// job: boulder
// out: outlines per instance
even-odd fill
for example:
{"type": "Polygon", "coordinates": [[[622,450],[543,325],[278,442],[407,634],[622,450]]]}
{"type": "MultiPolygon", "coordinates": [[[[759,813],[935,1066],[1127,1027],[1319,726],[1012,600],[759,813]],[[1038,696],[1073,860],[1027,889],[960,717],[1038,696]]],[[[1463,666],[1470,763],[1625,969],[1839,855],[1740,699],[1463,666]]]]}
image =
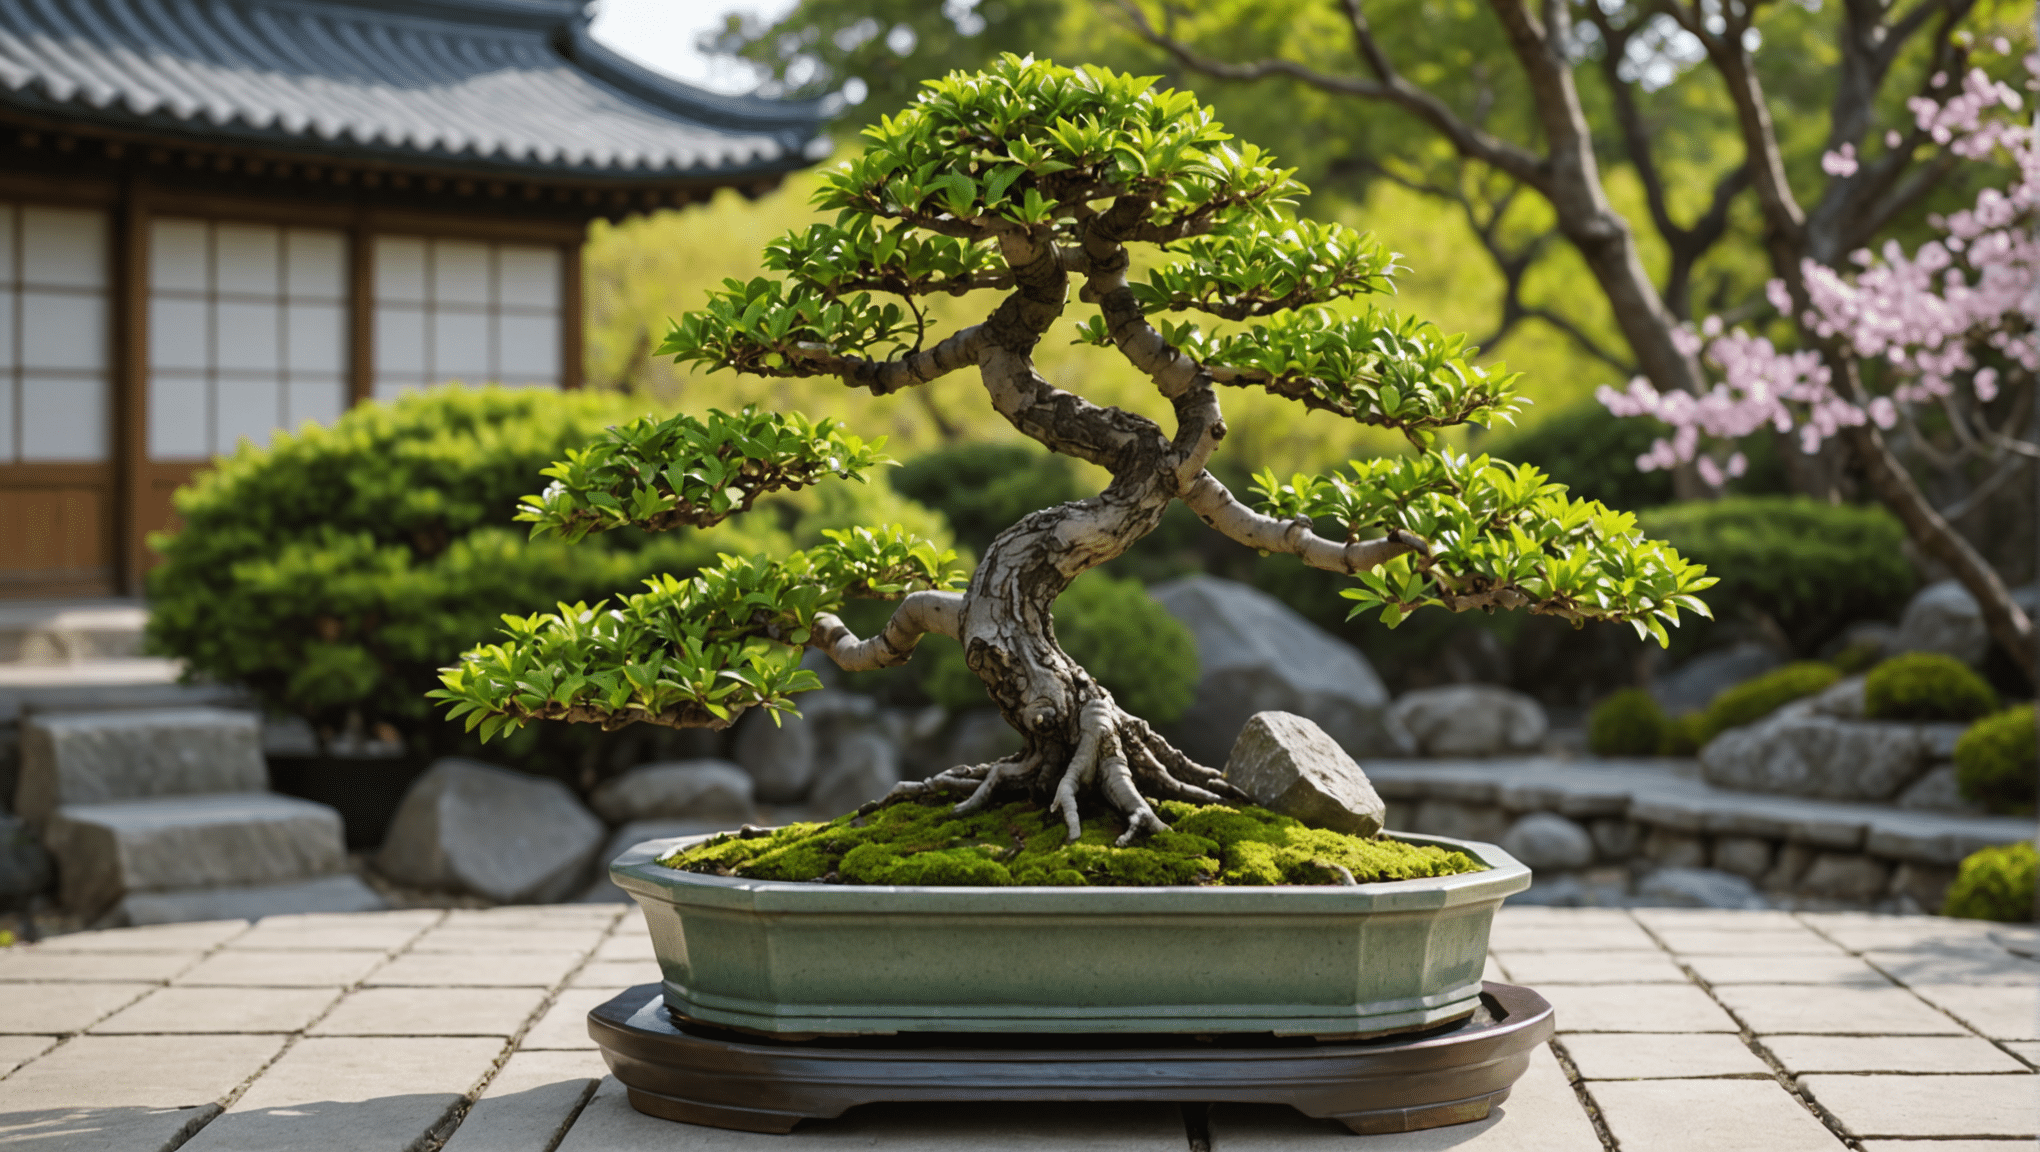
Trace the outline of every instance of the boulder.
{"type": "Polygon", "coordinates": [[[607,866],[631,847],[648,841],[717,833],[734,829],[730,823],[709,820],[668,818],[633,821],[614,830],[595,858],[597,874],[591,884],[574,899],[577,903],[629,903],[631,898],[611,881],[607,866]]]}
{"type": "Polygon", "coordinates": [[[653,819],[686,818],[720,822],[732,826],[751,821],[755,815],[752,777],[729,761],[704,759],[642,765],[605,782],[592,793],[591,807],[611,825],[653,819]]]}
{"type": "Polygon", "coordinates": [[[1667,867],[1653,873],[1638,885],[1636,902],[1641,905],[1679,907],[1733,909],[1762,909],[1770,905],[1747,878],[1715,869],[1667,867]]]}
{"type": "Polygon", "coordinates": [[[1701,774],[1710,784],[1727,789],[1843,800],[1888,801],[1928,771],[1947,739],[1940,726],[1844,719],[1817,711],[1827,695],[1793,703],[1758,722],[1722,733],[1700,751],[1701,774]]]}
{"type": "Polygon", "coordinates": [[[1532,869],[1575,870],[1591,864],[1595,855],[1595,847],[1590,833],[1576,822],[1555,813],[1535,812],[1520,817],[1501,838],[1500,847],[1532,869]]]}
{"type": "Polygon", "coordinates": [[[258,792],[169,797],[59,807],[45,825],[45,844],[57,862],[63,904],[90,918],[130,893],[229,886],[259,886],[306,879],[344,871],[346,860],[340,814],[331,807],[296,798],[258,792]]]}
{"type": "Polygon", "coordinates": [[[1885,895],[1891,879],[1891,865],[1869,856],[1852,853],[1821,853],[1798,882],[1795,889],[1802,894],[1865,903],[1874,901],[1885,895]]]}
{"type": "Polygon", "coordinates": [[[1363,837],[1376,835],[1385,825],[1386,807],[1358,764],[1321,727],[1302,716],[1280,711],[1263,711],[1248,718],[1226,762],[1225,777],[1259,805],[1312,826],[1363,837]]]}
{"type": "Polygon", "coordinates": [[[16,804],[17,813],[34,824],[49,818],[60,805],[111,803],[159,796],[260,792],[268,787],[267,768],[261,751],[261,725],[255,713],[221,708],[202,707],[38,715],[25,719],[21,739],[21,767],[16,804]]]}
{"type": "Polygon", "coordinates": [[[1897,798],[1897,806],[1908,809],[1956,813],[1967,815],[1986,815],[1986,809],[1981,805],[1964,797],[1960,789],[1954,764],[1942,764],[1930,770],[1902,791],[1897,798]]]}
{"type": "Polygon", "coordinates": [[[1415,690],[1395,700],[1389,714],[1410,734],[1421,754],[1437,757],[1487,756],[1533,751],[1541,746],[1549,725],[1540,703],[1521,693],[1493,685],[1469,684],[1415,690]]]}
{"type": "Polygon", "coordinates": [[[1901,618],[1896,646],[1901,651],[1927,651],[1947,654],[1971,664],[1979,663],[1989,648],[1990,638],[1978,604],[1971,594],[1956,580],[1948,579],[1928,585],[1918,591],[1907,605],[1901,618]]]}
{"type": "Polygon", "coordinates": [[[387,902],[356,875],[343,873],[315,878],[269,885],[208,887],[160,892],[129,893],[93,924],[94,929],[228,919],[258,919],[262,917],[314,913],[354,913],[386,910],[387,902]]]}
{"type": "Polygon", "coordinates": [[[1389,693],[1364,657],[1353,647],[1322,630],[1271,596],[1244,584],[1199,574],[1156,585],[1149,593],[1194,634],[1201,673],[1192,704],[1169,734],[1172,741],[1195,760],[1212,765],[1224,760],[1248,718],[1260,711],[1283,711],[1311,719],[1352,756],[1403,756],[1414,750],[1406,734],[1388,718],[1389,693]]]}
{"type": "Polygon", "coordinates": [[[48,853],[35,839],[24,822],[16,817],[0,814],[0,909],[18,908],[49,887],[53,878],[52,863],[48,853]]]}
{"type": "Polygon", "coordinates": [[[1466,804],[1448,800],[1426,799],[1419,804],[1411,821],[1411,830],[1421,834],[1484,842],[1496,842],[1505,834],[1511,823],[1505,811],[1494,806],[1466,804]]]}
{"type": "Polygon", "coordinates": [[[568,898],[582,887],[587,866],[604,839],[605,828],[562,783],[455,757],[436,761],[406,792],[375,861],[376,870],[398,883],[416,887],[470,892],[500,903],[557,901],[568,898]]]}
{"type": "Polygon", "coordinates": [[[1649,691],[1667,714],[1673,716],[1704,710],[1721,691],[1766,673],[1786,662],[1786,658],[1770,647],[1751,641],[1743,641],[1729,647],[1700,654],[1652,680],[1649,691]]]}
{"type": "Polygon", "coordinates": [[[1909,861],[1900,864],[1893,875],[1891,887],[1892,894],[1902,902],[1910,901],[1912,907],[1901,910],[1914,914],[1936,915],[1941,911],[1947,890],[1958,874],[1957,867],[1923,864],[1909,861]]]}
{"type": "Polygon", "coordinates": [[[806,798],[831,749],[845,734],[877,724],[877,704],[869,697],[846,691],[827,688],[797,695],[798,716],[780,714],[777,722],[761,708],[744,717],[737,726],[732,756],[741,768],[752,777],[757,800],[777,804],[797,803],[806,798]]]}
{"type": "Polygon", "coordinates": [[[1641,834],[1636,823],[1617,817],[1602,817],[1590,821],[1589,831],[1600,857],[1613,861],[1624,861],[1636,852],[1641,834]]]}
{"type": "Polygon", "coordinates": [[[1742,836],[1725,836],[1716,839],[1712,851],[1712,863],[1716,869],[1741,876],[1753,882],[1761,881],[1771,870],[1773,862],[1773,850],[1771,842],[1763,838],[1742,836]]]}
{"type": "Polygon", "coordinates": [[[1704,870],[1707,863],[1707,844],[1701,837],[1661,826],[1652,826],[1646,836],[1643,845],[1643,854],[1663,870],[1704,870]]]}
{"type": "Polygon", "coordinates": [[[854,731],[837,740],[829,763],[817,777],[810,794],[809,806],[815,817],[827,819],[847,813],[867,802],[883,798],[901,778],[899,750],[891,741],[876,731],[854,731]]]}

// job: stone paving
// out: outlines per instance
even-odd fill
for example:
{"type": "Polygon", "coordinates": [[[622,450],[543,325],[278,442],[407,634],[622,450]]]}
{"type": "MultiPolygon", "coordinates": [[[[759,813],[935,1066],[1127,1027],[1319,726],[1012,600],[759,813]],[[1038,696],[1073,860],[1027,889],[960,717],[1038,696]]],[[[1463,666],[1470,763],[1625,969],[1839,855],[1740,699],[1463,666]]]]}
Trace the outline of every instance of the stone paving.
{"type": "Polygon", "coordinates": [[[50,1152],[335,1152],[748,1152],[808,1144],[912,1152],[1009,1149],[1053,1152],[1285,1152],[1355,1147],[1373,1152],[1687,1152],[2013,1152],[2040,1137],[2040,965],[2040,933],[2029,927],[1835,913],[1508,908],[1496,920],[1491,977],[1533,985],[1556,1005],[1558,1035],[1489,1121],[1419,1133],[1362,1138],[1280,1108],[1040,1103],[1008,1106],[877,1105],[779,1137],[688,1127],[635,1114],[586,1036],[584,1013],[620,988],[657,979],[636,909],[583,905],[284,917],[83,933],[0,951],[0,1144],[50,1152]]]}

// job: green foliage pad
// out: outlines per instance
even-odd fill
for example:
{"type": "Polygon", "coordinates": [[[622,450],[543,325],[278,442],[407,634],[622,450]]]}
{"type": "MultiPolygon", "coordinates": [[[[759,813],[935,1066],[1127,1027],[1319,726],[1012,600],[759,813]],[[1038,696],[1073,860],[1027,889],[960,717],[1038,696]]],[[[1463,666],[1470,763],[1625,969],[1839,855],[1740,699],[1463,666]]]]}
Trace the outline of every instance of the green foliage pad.
{"type": "Polygon", "coordinates": [[[1384,839],[1370,840],[1314,828],[1256,807],[1196,806],[1171,800],[1155,804],[1172,826],[1129,849],[1111,846],[1121,830],[1102,821],[1085,821],[1081,840],[1068,844],[1062,819],[1025,800],[958,817],[945,800],[893,804],[866,816],[845,816],[824,824],[794,824],[755,839],[725,834],[659,862],[679,870],[770,880],[935,886],[1136,886],[1338,884],[1334,863],[1363,883],[1456,874],[1484,870],[1464,853],[1384,839]]]}
{"type": "Polygon", "coordinates": [[[2036,871],[2040,871],[2040,860],[2032,842],[2020,842],[2004,846],[1982,849],[1964,860],[1944,899],[1942,914],[1951,917],[2021,923],[2031,918],[2035,891],[2036,871]]]}

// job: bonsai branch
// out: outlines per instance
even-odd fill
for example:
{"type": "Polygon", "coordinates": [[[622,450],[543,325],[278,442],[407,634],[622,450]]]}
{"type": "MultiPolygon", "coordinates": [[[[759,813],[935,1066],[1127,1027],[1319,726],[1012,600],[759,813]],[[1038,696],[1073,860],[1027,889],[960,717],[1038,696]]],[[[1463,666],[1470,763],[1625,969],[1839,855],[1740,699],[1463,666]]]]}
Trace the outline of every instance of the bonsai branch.
{"type": "Polygon", "coordinates": [[[897,666],[908,660],[922,636],[932,632],[960,639],[961,593],[944,591],[919,591],[907,595],[879,634],[860,640],[834,613],[822,612],[816,615],[808,645],[823,652],[846,671],[866,671],[897,666]]]}
{"type": "Polygon", "coordinates": [[[1256,512],[1238,500],[1221,482],[1207,472],[1199,474],[1182,499],[1208,525],[1240,544],[1262,551],[1294,554],[1311,567],[1350,575],[1376,567],[1407,552],[1428,554],[1429,547],[1420,537],[1393,527],[1381,539],[1340,543],[1314,534],[1308,517],[1281,519],[1256,512]]]}

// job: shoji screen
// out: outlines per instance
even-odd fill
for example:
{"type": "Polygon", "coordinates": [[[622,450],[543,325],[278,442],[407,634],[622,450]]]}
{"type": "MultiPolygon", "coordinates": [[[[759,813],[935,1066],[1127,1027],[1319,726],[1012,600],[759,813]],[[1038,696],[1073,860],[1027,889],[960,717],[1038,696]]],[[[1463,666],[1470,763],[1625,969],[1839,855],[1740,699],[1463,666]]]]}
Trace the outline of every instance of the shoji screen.
{"type": "Polygon", "coordinates": [[[375,322],[375,397],[386,400],[411,389],[449,381],[557,387],[560,379],[561,293],[561,253],[556,247],[386,235],[375,241],[374,268],[375,322]]]}
{"type": "Polygon", "coordinates": [[[149,388],[148,453],[155,460],[191,459],[232,452],[243,437],[266,444],[276,430],[335,419],[347,405],[346,237],[341,231],[166,218],[152,221],[150,241],[149,388]]]}
{"type": "Polygon", "coordinates": [[[0,203],[0,463],[66,463],[106,461],[110,451],[107,250],[107,215],[101,211],[0,203]]]}

